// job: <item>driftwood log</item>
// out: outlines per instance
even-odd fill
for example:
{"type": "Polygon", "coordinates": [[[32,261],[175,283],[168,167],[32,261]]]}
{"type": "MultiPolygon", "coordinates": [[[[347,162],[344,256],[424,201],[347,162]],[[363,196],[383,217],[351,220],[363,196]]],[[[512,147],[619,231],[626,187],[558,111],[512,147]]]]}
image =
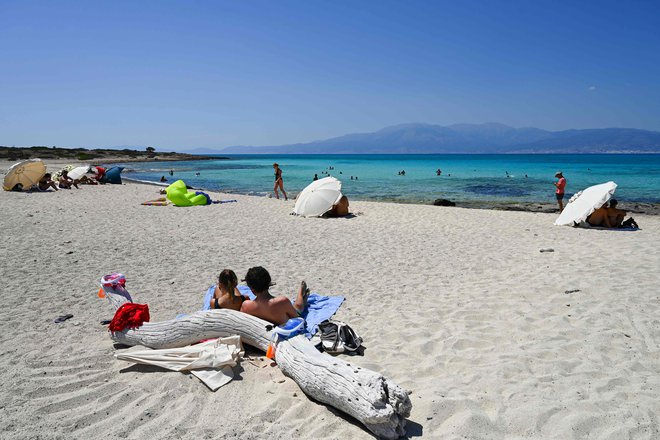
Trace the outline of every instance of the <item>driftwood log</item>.
{"type": "MultiPolygon", "coordinates": [[[[407,393],[392,381],[373,371],[360,367],[318,351],[304,336],[300,335],[278,343],[275,360],[284,374],[294,380],[304,393],[316,400],[338,409],[355,418],[379,438],[395,439],[405,434],[404,427],[412,406],[407,393]]],[[[234,335],[239,335],[244,343],[266,351],[271,335],[266,329],[267,322],[247,314],[230,310],[221,309],[196,312],[181,319],[161,322],[145,323],[139,328],[111,333],[111,338],[118,343],[132,346],[141,345],[155,349],[181,347],[206,339],[234,335]]]]}

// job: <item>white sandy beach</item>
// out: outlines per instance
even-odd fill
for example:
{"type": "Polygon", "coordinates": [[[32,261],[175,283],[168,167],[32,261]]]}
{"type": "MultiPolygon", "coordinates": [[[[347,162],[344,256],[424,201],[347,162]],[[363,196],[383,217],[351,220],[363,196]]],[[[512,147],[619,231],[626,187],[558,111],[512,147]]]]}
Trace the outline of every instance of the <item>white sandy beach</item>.
{"type": "MultiPolygon", "coordinates": [[[[115,271],[123,272],[134,301],[148,304],[153,322],[200,309],[204,292],[223,268],[232,268],[241,279],[250,266],[266,266],[277,284],[271,292],[291,296],[302,279],[317,293],[347,297],[335,318],[347,322],[364,338],[365,355],[350,357],[350,362],[385,374],[411,393],[413,407],[408,426],[409,438],[476,439],[660,439],[660,216],[634,216],[643,230],[633,232],[578,229],[552,226],[556,215],[352,201],[353,219],[306,219],[289,215],[294,203],[259,197],[211,193],[213,199],[238,199],[236,203],[187,208],[143,206],[139,203],[159,197],[156,186],[123,184],[32,194],[0,192],[0,270],[2,306],[0,313],[0,439],[173,438],[282,438],[369,439],[374,437],[358,423],[309,398],[276,368],[258,360],[261,353],[248,349],[255,362],[242,361],[237,379],[213,393],[190,375],[139,366],[113,359],[116,349],[100,321],[114,314],[107,301],[96,296],[100,276],[115,271]],[[75,317],[58,325],[52,320],[69,312],[75,317]],[[540,248],[554,248],[553,253],[540,253],[540,248]]],[[[11,165],[2,161],[0,175],[11,165]]]]}

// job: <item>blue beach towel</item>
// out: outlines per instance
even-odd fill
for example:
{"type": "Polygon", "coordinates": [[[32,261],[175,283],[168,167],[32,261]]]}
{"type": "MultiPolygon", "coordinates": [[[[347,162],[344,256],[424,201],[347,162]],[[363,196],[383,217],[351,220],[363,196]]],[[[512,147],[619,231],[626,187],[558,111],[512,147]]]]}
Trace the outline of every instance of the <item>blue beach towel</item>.
{"type": "Polygon", "coordinates": [[[345,299],[343,296],[323,296],[316,293],[311,293],[308,298],[307,304],[305,309],[301,315],[306,321],[305,328],[305,335],[309,340],[318,330],[318,325],[322,322],[332,317],[339,308],[345,299]]]}
{"type": "MultiPolygon", "coordinates": [[[[343,296],[323,296],[316,293],[311,293],[308,298],[307,306],[300,316],[305,319],[305,335],[309,340],[318,330],[318,324],[332,317],[337,311],[345,299],[343,296]]],[[[205,294],[201,310],[210,310],[210,302],[213,296],[216,285],[212,285],[207,290],[205,294]]],[[[239,285],[238,289],[242,295],[254,300],[256,297],[248,287],[244,285],[239,285]]]]}

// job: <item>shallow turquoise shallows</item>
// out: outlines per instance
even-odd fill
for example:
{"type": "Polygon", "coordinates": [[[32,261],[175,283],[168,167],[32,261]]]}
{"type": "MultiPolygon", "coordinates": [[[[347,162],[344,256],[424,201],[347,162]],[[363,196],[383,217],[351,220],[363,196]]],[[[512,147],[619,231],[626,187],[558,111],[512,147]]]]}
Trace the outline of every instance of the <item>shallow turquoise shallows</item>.
{"type": "Polygon", "coordinates": [[[190,186],[226,192],[261,195],[272,192],[274,180],[273,163],[277,161],[282,169],[285,189],[295,195],[312,181],[315,173],[320,178],[331,175],[343,181],[343,190],[351,199],[427,203],[441,197],[460,202],[555,202],[553,185],[555,172],[562,170],[568,182],[566,189],[567,196],[592,185],[612,180],[619,185],[615,196],[621,200],[655,203],[660,203],[660,155],[607,155],[231,155],[229,160],[215,160],[126,164],[125,176],[143,180],[158,181],[164,176],[171,182],[181,178],[190,186]],[[400,170],[405,170],[405,176],[397,175],[400,170]],[[437,168],[443,172],[440,176],[436,175],[437,168]]]}

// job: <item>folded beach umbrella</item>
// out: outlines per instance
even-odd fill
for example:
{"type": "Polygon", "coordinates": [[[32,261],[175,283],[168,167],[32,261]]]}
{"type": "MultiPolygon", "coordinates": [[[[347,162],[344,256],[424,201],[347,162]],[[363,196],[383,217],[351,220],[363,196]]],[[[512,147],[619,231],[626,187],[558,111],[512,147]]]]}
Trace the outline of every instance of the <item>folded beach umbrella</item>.
{"type": "Polygon", "coordinates": [[[605,183],[589,187],[572,197],[571,199],[555,222],[554,225],[561,225],[572,226],[577,223],[578,224],[586,220],[589,215],[599,208],[611,198],[618,186],[611,180],[610,182],[605,183]]]}
{"type": "Polygon", "coordinates": [[[74,168],[68,172],[68,176],[72,179],[77,180],[75,179],[80,179],[81,177],[89,172],[90,168],[89,166],[81,166],[74,168]]]}
{"type": "Polygon", "coordinates": [[[10,167],[5,176],[3,184],[3,190],[10,191],[18,184],[20,184],[27,190],[33,185],[37,184],[42,177],[46,174],[46,167],[44,163],[41,159],[29,159],[15,164],[10,167]]]}
{"type": "Polygon", "coordinates": [[[317,217],[322,215],[331,209],[342,197],[341,188],[342,186],[341,181],[333,177],[326,177],[313,182],[309,185],[298,195],[293,212],[298,215],[306,217],[317,217]]]}
{"type": "Polygon", "coordinates": [[[152,365],[175,371],[195,370],[190,372],[203,382],[212,390],[216,390],[233,379],[233,372],[231,367],[236,366],[243,354],[243,348],[239,336],[232,336],[179,348],[137,351],[115,354],[117,359],[136,363],[152,365]]]}

